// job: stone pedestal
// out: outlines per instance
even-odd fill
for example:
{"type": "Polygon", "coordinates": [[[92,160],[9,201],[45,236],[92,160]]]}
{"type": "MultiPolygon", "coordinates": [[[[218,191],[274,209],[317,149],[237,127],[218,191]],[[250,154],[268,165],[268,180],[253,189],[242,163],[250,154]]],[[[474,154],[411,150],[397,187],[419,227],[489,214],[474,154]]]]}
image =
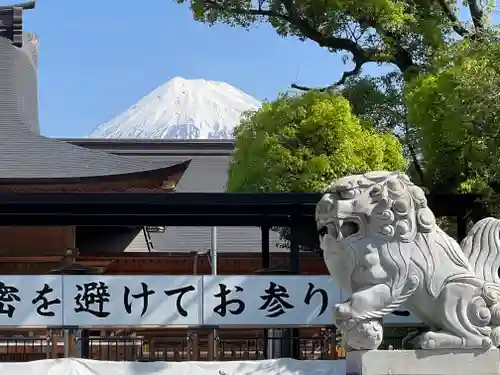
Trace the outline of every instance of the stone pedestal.
{"type": "Polygon", "coordinates": [[[377,350],[365,351],[356,351],[347,353],[347,375],[353,375],[500,375],[500,352],[498,349],[480,350],[440,350],[401,350],[381,351],[377,350]]]}

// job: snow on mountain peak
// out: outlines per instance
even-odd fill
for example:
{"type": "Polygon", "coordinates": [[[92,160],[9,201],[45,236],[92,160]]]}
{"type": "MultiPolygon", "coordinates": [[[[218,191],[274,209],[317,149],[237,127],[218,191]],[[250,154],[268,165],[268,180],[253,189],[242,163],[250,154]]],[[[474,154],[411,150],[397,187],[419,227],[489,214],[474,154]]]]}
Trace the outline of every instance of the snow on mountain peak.
{"type": "Polygon", "coordinates": [[[181,77],[176,77],[154,90],[124,112],[108,122],[97,127],[88,137],[95,138],[132,138],[145,139],[150,138],[173,139],[233,139],[233,130],[238,123],[243,112],[257,109],[262,105],[259,101],[225,82],[212,81],[201,79],[185,79],[181,77]]]}

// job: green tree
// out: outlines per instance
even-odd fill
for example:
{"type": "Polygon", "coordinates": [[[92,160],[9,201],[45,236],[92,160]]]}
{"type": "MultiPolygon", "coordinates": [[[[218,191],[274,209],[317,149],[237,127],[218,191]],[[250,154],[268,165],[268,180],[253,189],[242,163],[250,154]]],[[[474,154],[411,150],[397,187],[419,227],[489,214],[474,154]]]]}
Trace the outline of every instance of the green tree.
{"type": "Polygon", "coordinates": [[[362,173],[373,170],[405,170],[407,162],[403,154],[400,142],[391,134],[375,130],[371,124],[366,121],[362,123],[351,111],[349,102],[341,94],[325,93],[311,91],[306,94],[293,96],[283,95],[276,101],[264,104],[260,110],[247,115],[236,129],[236,148],[229,170],[228,191],[237,192],[299,192],[320,191],[335,179],[348,174],[362,173]]]}
{"type": "Polygon", "coordinates": [[[345,82],[348,77],[359,74],[363,65],[370,62],[394,64],[407,80],[418,72],[426,69],[437,51],[441,50],[458,38],[475,38],[488,28],[488,19],[494,3],[484,5],[477,0],[465,0],[463,4],[469,10],[470,23],[462,23],[458,18],[459,2],[448,0],[329,0],[325,1],[305,0],[175,0],[180,3],[188,1],[196,20],[210,24],[220,22],[237,27],[246,27],[259,22],[268,22],[280,36],[292,36],[304,40],[308,39],[333,52],[346,52],[350,55],[354,64],[353,69],[344,73],[332,87],[345,82]]]}
{"type": "MultiPolygon", "coordinates": [[[[483,35],[491,29],[490,20],[495,1],[463,0],[369,0],[365,1],[345,0],[318,1],[314,0],[175,0],[181,3],[188,2],[196,20],[209,24],[223,23],[236,27],[247,28],[255,23],[268,22],[280,36],[287,36],[312,41],[334,53],[346,53],[346,61],[351,60],[352,69],[346,71],[338,77],[334,77],[332,85],[319,90],[343,92],[353,105],[353,111],[363,121],[371,121],[376,128],[390,128],[403,144],[405,151],[412,163],[409,171],[417,183],[433,187],[436,174],[433,170],[428,182],[422,160],[424,153],[419,149],[416,131],[418,124],[409,125],[406,104],[402,94],[407,83],[435,70],[434,62],[449,47],[461,40],[482,42],[483,35]],[[395,66],[395,73],[380,78],[366,77],[357,79],[364,65],[372,62],[395,66]]],[[[450,169],[447,161],[441,168],[461,173],[458,169],[450,169]]],[[[306,86],[292,84],[296,89],[309,90],[306,86]]],[[[436,154],[442,149],[435,147],[436,154]]]]}
{"type": "Polygon", "coordinates": [[[338,91],[350,101],[353,113],[359,117],[362,121],[366,121],[371,124],[379,131],[391,132],[399,139],[404,148],[404,154],[411,163],[407,172],[415,182],[421,185],[426,185],[425,174],[421,164],[421,156],[419,155],[414,128],[410,127],[407,121],[407,111],[403,96],[404,84],[401,74],[397,72],[393,72],[379,77],[350,77],[338,91]]]}
{"type": "MultiPolygon", "coordinates": [[[[351,67],[337,77],[332,77],[333,84],[318,90],[341,93],[352,103],[352,113],[359,118],[362,125],[369,124],[377,130],[391,132],[402,143],[404,153],[411,162],[408,172],[414,181],[435,192],[476,192],[490,197],[489,201],[500,202],[500,153],[497,92],[499,87],[498,60],[498,39],[493,36],[496,31],[489,21],[496,2],[492,0],[369,0],[365,1],[345,0],[318,1],[314,0],[175,0],[180,3],[189,2],[195,19],[211,25],[220,22],[236,27],[247,28],[255,23],[267,22],[275,29],[278,35],[310,40],[333,53],[346,53],[345,60],[351,62],[351,67]],[[359,77],[364,65],[371,62],[392,65],[396,71],[382,77],[359,77]]],[[[311,88],[294,83],[292,87],[306,91],[311,88]]],[[[500,207],[490,207],[500,214],[500,207]]]]}
{"type": "Polygon", "coordinates": [[[408,120],[417,137],[418,148],[421,154],[429,188],[435,191],[449,192],[454,191],[479,193],[487,195],[500,192],[500,73],[499,69],[500,53],[500,40],[494,36],[485,36],[479,40],[467,40],[457,43],[436,61],[434,71],[419,76],[407,86],[405,99],[408,110],[408,120]]]}
{"type": "MultiPolygon", "coordinates": [[[[235,130],[236,140],[236,149],[230,164],[227,191],[234,192],[302,192],[320,191],[337,178],[350,174],[362,173],[373,170],[406,170],[407,161],[403,154],[401,143],[392,134],[376,130],[368,120],[362,121],[352,113],[349,101],[341,94],[310,91],[306,94],[293,96],[282,95],[276,101],[264,104],[259,111],[248,113],[235,130]]],[[[317,249],[317,235],[309,236],[316,231],[306,226],[300,233],[301,249],[312,250],[317,249]]],[[[289,238],[288,228],[275,228],[285,239],[289,238]]]]}

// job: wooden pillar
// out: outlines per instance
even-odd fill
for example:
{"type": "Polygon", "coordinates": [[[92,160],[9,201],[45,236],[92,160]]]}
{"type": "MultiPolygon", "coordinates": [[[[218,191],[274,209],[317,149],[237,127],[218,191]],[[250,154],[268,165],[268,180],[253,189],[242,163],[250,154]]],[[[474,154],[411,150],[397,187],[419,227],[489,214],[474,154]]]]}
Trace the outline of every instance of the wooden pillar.
{"type": "Polygon", "coordinates": [[[220,359],[219,352],[219,343],[220,341],[218,336],[218,332],[216,328],[210,328],[208,332],[208,360],[211,361],[216,361],[220,359]]]}
{"type": "Polygon", "coordinates": [[[209,361],[213,361],[215,357],[215,348],[214,341],[215,343],[214,336],[214,331],[213,329],[208,332],[208,359],[209,361]]]}
{"type": "Polygon", "coordinates": [[[76,334],[76,330],[69,330],[69,334],[68,345],[69,346],[68,351],[68,356],[71,358],[77,357],[76,348],[76,338],[77,340],[76,334]]]}
{"type": "Polygon", "coordinates": [[[213,333],[213,337],[212,335],[213,341],[213,347],[214,345],[213,351],[214,353],[213,360],[217,361],[220,360],[219,346],[220,342],[218,335],[218,331],[217,329],[213,329],[212,331],[213,333]]]}
{"type": "Polygon", "coordinates": [[[156,358],[156,343],[154,338],[150,337],[149,342],[149,358],[152,359],[156,358]]]}
{"type": "Polygon", "coordinates": [[[199,336],[197,331],[192,331],[191,334],[191,338],[190,340],[191,344],[191,348],[190,352],[191,356],[190,360],[193,361],[197,361],[201,358],[200,357],[199,336]]]}
{"type": "Polygon", "coordinates": [[[198,335],[197,331],[193,330],[188,330],[187,335],[188,345],[188,360],[191,361],[198,361],[200,356],[199,341],[198,335]]]}
{"type": "Polygon", "coordinates": [[[86,359],[90,358],[90,330],[86,329],[82,329],[81,332],[80,342],[81,350],[81,357],[86,359]]]}
{"type": "Polygon", "coordinates": [[[62,332],[63,336],[64,354],[64,358],[66,358],[70,357],[70,347],[69,340],[70,342],[69,330],[67,329],[63,329],[62,332]]]}
{"type": "Polygon", "coordinates": [[[58,332],[53,330],[51,330],[49,331],[50,347],[50,358],[54,359],[57,358],[58,358],[58,332]]]}

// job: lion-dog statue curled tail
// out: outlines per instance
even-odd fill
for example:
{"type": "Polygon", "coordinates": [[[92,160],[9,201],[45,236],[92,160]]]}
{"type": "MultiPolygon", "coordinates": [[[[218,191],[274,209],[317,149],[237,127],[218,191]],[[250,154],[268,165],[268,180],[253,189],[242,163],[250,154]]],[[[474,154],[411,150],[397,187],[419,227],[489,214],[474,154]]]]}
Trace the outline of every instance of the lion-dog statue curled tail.
{"type": "Polygon", "coordinates": [[[486,348],[500,346],[500,220],[488,217],[476,223],[463,241],[461,246],[438,227],[433,213],[428,207],[424,191],[410,181],[407,175],[397,172],[371,172],[366,174],[344,177],[334,182],[325,192],[316,209],[316,217],[324,258],[329,271],[338,284],[353,295],[347,301],[335,306],[336,325],[346,334],[347,344],[353,349],[376,349],[382,341],[382,318],[399,308],[407,308],[431,329],[406,340],[412,347],[424,349],[443,348],[486,348]]]}

